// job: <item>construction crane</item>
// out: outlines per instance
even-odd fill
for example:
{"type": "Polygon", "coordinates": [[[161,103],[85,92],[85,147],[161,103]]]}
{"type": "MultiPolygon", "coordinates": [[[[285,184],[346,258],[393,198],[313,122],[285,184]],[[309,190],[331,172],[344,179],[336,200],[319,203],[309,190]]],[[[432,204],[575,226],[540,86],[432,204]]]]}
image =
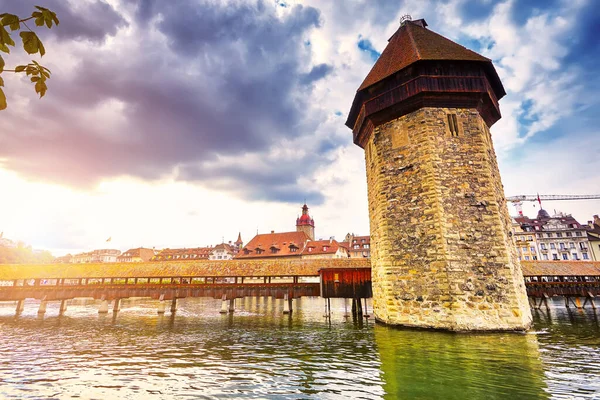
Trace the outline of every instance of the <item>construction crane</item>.
{"type": "Polygon", "coordinates": [[[522,204],[526,201],[537,201],[540,205],[541,209],[541,201],[544,200],[552,201],[557,200],[579,200],[600,199],[600,195],[541,195],[537,194],[535,195],[522,195],[512,196],[506,197],[506,200],[510,202],[514,205],[517,212],[519,216],[523,216],[522,204]]]}

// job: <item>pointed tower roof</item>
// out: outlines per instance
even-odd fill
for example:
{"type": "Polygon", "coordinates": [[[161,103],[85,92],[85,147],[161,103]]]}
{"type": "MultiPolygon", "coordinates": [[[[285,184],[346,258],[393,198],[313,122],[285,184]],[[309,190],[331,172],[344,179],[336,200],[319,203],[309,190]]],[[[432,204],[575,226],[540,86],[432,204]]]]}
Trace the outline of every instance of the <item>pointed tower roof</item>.
{"type": "Polygon", "coordinates": [[[375,127],[423,107],[476,108],[489,128],[501,117],[498,100],[506,94],[501,82],[491,60],[472,51],[426,28],[427,24],[423,18],[415,21],[405,20],[389,40],[388,44],[358,89],[347,118],[346,125],[353,130],[353,142],[364,148],[375,127]]]}
{"type": "Polygon", "coordinates": [[[237,239],[234,243],[234,244],[239,245],[243,244],[243,242],[241,238],[241,232],[238,233],[238,237],[237,239]]]}
{"type": "Polygon", "coordinates": [[[435,60],[474,61],[491,62],[491,60],[476,53],[426,28],[427,24],[423,18],[415,21],[405,21],[388,41],[389,43],[357,91],[362,90],[378,82],[418,61],[425,60],[435,60]]]}

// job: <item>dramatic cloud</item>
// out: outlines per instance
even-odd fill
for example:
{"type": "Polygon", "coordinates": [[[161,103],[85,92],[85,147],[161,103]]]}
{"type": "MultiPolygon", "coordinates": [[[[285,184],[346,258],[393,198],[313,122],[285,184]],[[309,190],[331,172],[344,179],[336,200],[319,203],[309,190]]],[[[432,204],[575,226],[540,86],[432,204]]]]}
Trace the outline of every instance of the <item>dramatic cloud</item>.
{"type": "MultiPolygon", "coordinates": [[[[127,22],[112,6],[101,0],[82,1],[52,0],[37,1],[21,0],[17,1],[11,0],[0,0],[0,10],[24,17],[29,16],[35,10],[34,5],[40,5],[53,11],[59,16],[60,24],[60,29],[54,29],[44,36],[55,36],[62,40],[68,41],[75,40],[88,40],[94,42],[101,42],[108,36],[114,36],[119,28],[127,26],[127,22]]],[[[32,22],[31,27],[36,26],[32,22]]]]}
{"type": "MultiPolygon", "coordinates": [[[[592,0],[403,0],[288,0],[284,1],[238,0],[0,0],[0,10],[29,16],[35,3],[57,11],[62,25],[51,30],[38,28],[48,52],[42,61],[53,73],[45,99],[37,99],[28,79],[3,73],[10,108],[0,113],[0,184],[7,188],[0,211],[1,230],[40,247],[71,249],[95,247],[108,236],[123,238],[118,247],[203,245],[241,234],[247,239],[259,230],[290,230],[304,198],[317,222],[317,236],[326,237],[352,232],[365,234],[369,231],[363,151],[351,143],[351,132],[344,124],[354,94],[406,14],[427,20],[429,28],[492,59],[508,93],[500,102],[503,118],[491,128],[507,194],[594,193],[600,185],[595,172],[598,148],[599,104],[600,13],[592,0]]],[[[563,203],[562,209],[586,221],[598,203],[563,203]]],[[[33,58],[16,49],[7,57],[9,67],[33,58]]]]}
{"type": "MultiPolygon", "coordinates": [[[[30,105],[37,120],[23,132],[18,111],[9,110],[7,123],[21,133],[2,132],[0,154],[5,166],[26,175],[79,186],[122,175],[132,175],[148,179],[155,179],[181,171],[178,178],[203,183],[222,179],[219,186],[252,196],[259,191],[266,198],[287,200],[304,197],[308,191],[298,186],[299,178],[311,172],[326,160],[323,153],[305,155],[286,167],[285,187],[281,187],[281,171],[269,164],[257,171],[259,164],[215,163],[222,155],[268,154],[284,140],[293,140],[297,143],[305,139],[318,149],[320,140],[314,135],[319,123],[310,111],[311,92],[314,84],[332,72],[332,67],[324,63],[312,64],[310,51],[305,43],[311,30],[320,26],[320,15],[318,9],[296,5],[279,16],[274,6],[260,2],[253,4],[232,3],[220,5],[204,2],[180,2],[176,4],[146,3],[136,9],[136,16],[118,33],[111,46],[103,46],[92,52],[74,49],[75,65],[69,73],[53,77],[49,101],[30,105]],[[98,112],[103,115],[102,122],[91,124],[81,115],[98,112]]],[[[60,16],[86,20],[83,6],[72,12],[81,10],[82,14],[60,16]]],[[[308,189],[309,196],[319,203],[323,198],[308,189]]],[[[81,38],[82,30],[73,30],[73,39],[81,38]]],[[[111,35],[115,24],[107,24],[111,35]]]]}

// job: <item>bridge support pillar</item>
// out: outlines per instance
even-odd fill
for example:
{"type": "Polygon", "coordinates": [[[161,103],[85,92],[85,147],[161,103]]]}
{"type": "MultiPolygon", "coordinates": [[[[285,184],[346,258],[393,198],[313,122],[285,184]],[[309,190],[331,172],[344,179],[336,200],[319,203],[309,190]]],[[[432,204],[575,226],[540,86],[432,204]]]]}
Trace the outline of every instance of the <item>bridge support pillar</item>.
{"type": "Polygon", "coordinates": [[[284,303],[283,314],[291,314],[292,312],[292,303],[293,299],[287,294],[284,294],[284,303]]]}
{"type": "Polygon", "coordinates": [[[347,318],[351,315],[348,312],[348,299],[346,298],[343,299],[344,303],[344,313],[343,317],[346,318],[347,318]]]}
{"type": "Polygon", "coordinates": [[[585,306],[588,302],[590,303],[592,308],[596,310],[596,306],[594,302],[594,295],[590,293],[592,292],[587,292],[587,294],[585,300],[583,304],[583,308],[585,308],[585,306]]]}
{"type": "Polygon", "coordinates": [[[121,304],[121,300],[122,299],[118,298],[114,300],[113,311],[115,313],[120,311],[121,304]]]}
{"type": "Polygon", "coordinates": [[[104,314],[108,313],[108,300],[104,299],[103,299],[99,307],[98,312],[100,314],[104,314]]]}
{"type": "Polygon", "coordinates": [[[24,300],[19,300],[17,301],[16,310],[16,314],[20,314],[24,309],[24,301],[26,300],[22,299],[24,300]]]}
{"type": "Polygon", "coordinates": [[[63,315],[66,312],[67,308],[67,300],[61,300],[59,311],[59,315],[63,315]]]}
{"type": "Polygon", "coordinates": [[[47,305],[47,301],[43,299],[44,300],[41,300],[38,311],[38,315],[43,315],[46,313],[47,305]]]}
{"type": "Polygon", "coordinates": [[[228,311],[228,309],[226,295],[223,295],[222,298],[222,303],[220,313],[223,314],[227,313],[228,311]]]}
{"type": "Polygon", "coordinates": [[[235,311],[235,298],[231,298],[229,301],[229,308],[228,312],[230,313],[234,313],[235,311]]]}
{"type": "Polygon", "coordinates": [[[165,310],[166,308],[164,298],[164,294],[161,294],[159,298],[159,302],[157,312],[160,316],[161,315],[165,314],[165,310]]]}
{"type": "Polygon", "coordinates": [[[363,312],[361,303],[360,298],[356,299],[352,299],[352,315],[356,317],[361,316],[362,316],[363,312]]]}
{"type": "Polygon", "coordinates": [[[325,301],[325,312],[324,316],[326,319],[330,319],[331,317],[331,311],[330,298],[326,298],[325,301]]]}
{"type": "Polygon", "coordinates": [[[177,308],[178,302],[176,297],[175,296],[172,300],[171,304],[171,308],[170,309],[171,313],[175,313],[177,310],[177,308]]]}

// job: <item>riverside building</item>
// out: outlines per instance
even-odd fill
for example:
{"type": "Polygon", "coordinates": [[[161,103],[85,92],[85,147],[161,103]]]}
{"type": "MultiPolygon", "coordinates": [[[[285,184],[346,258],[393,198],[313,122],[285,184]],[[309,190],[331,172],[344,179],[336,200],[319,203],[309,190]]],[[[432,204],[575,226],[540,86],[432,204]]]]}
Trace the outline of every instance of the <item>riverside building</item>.
{"type": "Polygon", "coordinates": [[[544,209],[540,209],[535,219],[524,217],[516,217],[515,219],[525,233],[515,235],[529,237],[535,235],[535,241],[540,260],[571,260],[575,261],[582,260],[587,261],[593,259],[590,255],[590,246],[587,233],[587,227],[582,225],[569,214],[559,213],[552,216],[544,209]]]}

